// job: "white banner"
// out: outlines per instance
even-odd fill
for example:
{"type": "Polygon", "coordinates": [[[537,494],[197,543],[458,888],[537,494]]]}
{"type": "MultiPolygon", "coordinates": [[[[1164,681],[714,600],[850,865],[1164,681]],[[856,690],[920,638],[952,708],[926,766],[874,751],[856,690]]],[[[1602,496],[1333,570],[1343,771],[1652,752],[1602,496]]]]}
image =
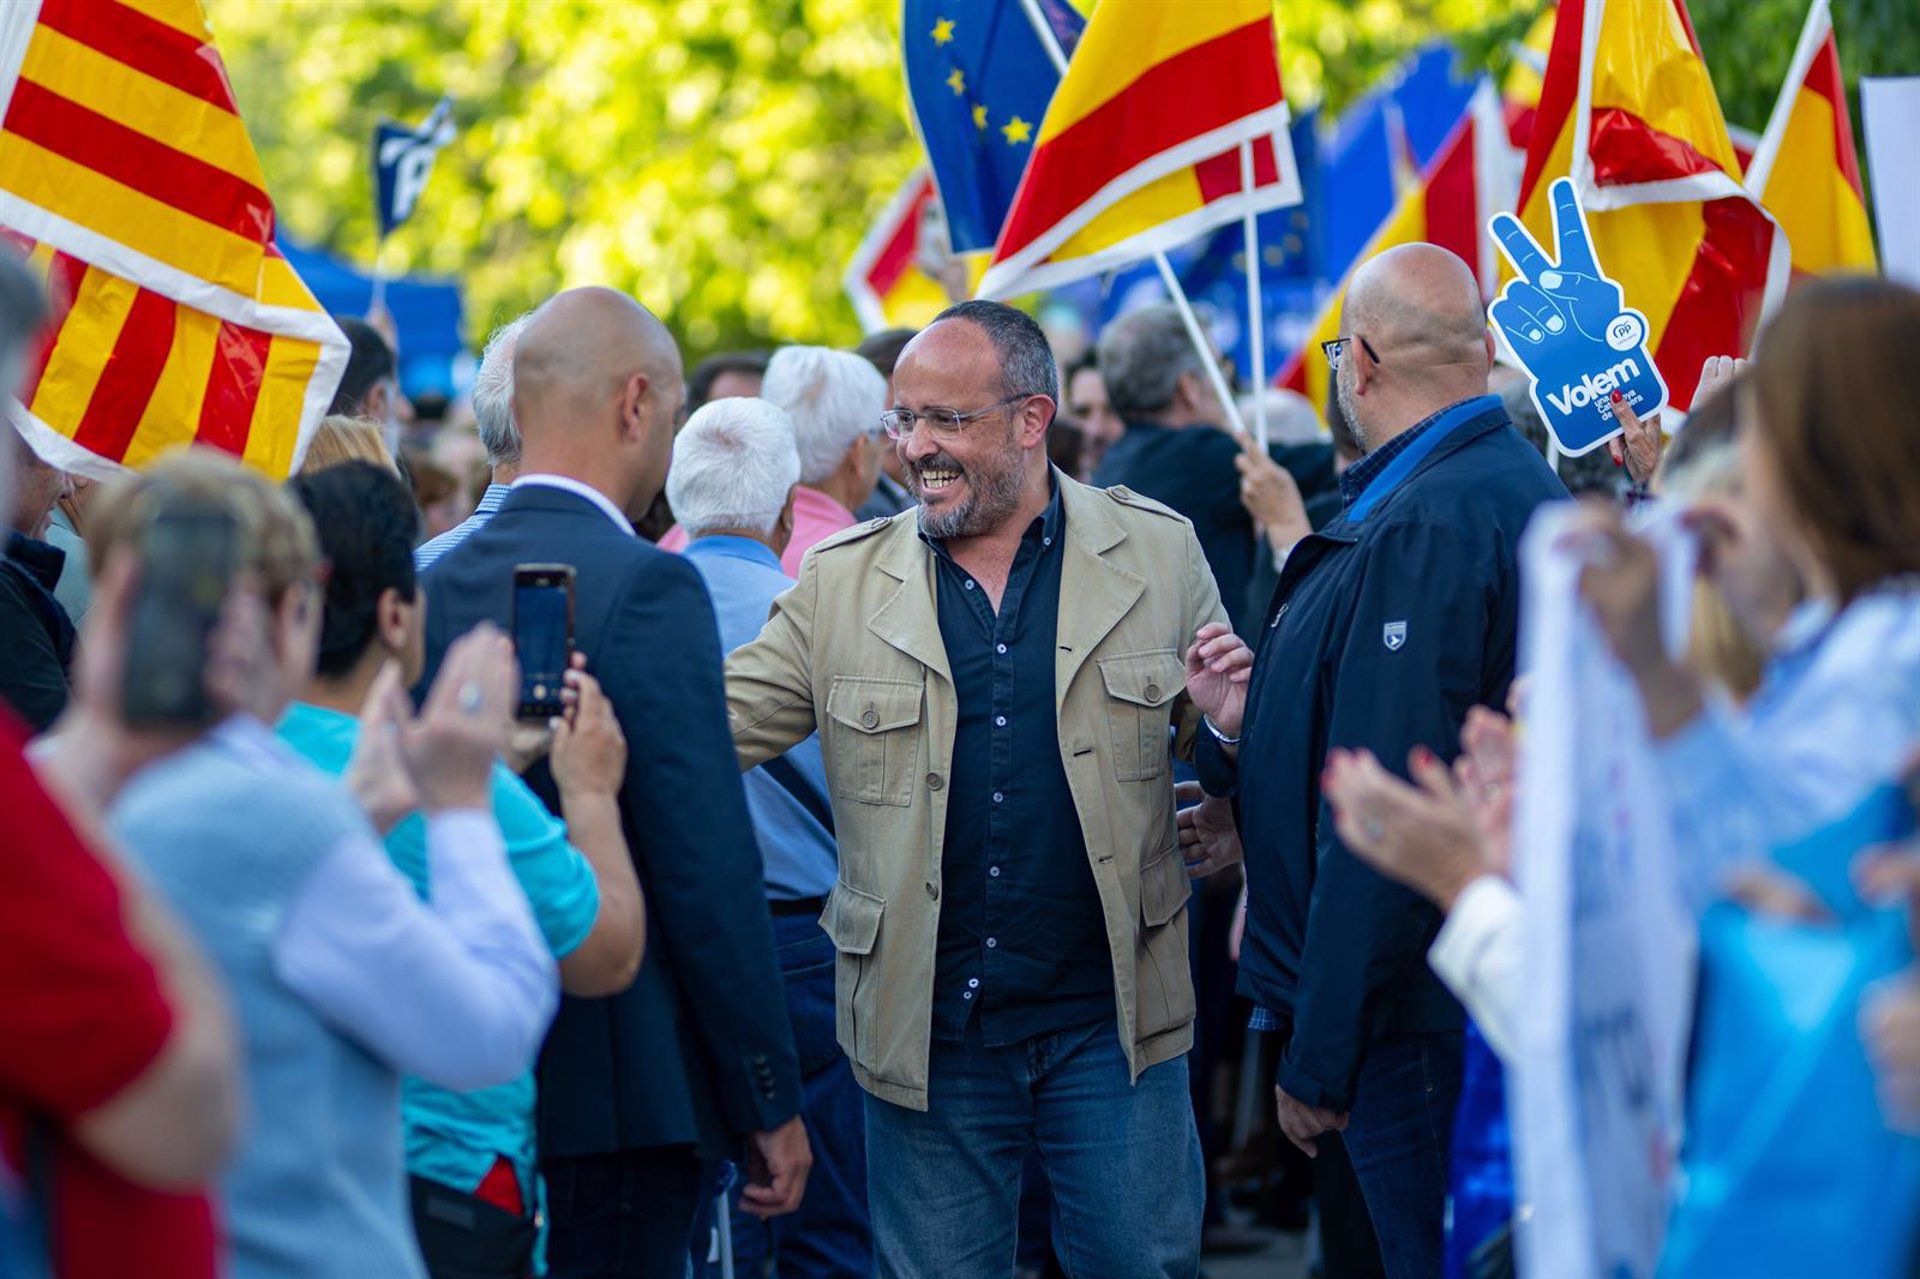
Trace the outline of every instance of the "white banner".
{"type": "Polygon", "coordinates": [[[1897,78],[1861,78],[1860,92],[1869,185],[1872,191],[1881,264],[1886,277],[1920,288],[1920,222],[1913,215],[1920,206],[1920,75],[1897,78]]]}
{"type": "MultiPolygon", "coordinates": [[[[1695,960],[1695,930],[1677,895],[1671,833],[1637,691],[1578,596],[1578,580],[1589,548],[1564,543],[1571,505],[1544,507],[1522,541],[1521,666],[1527,685],[1513,848],[1515,876],[1524,902],[1527,985],[1510,1094],[1522,1228],[1518,1237],[1520,1273],[1533,1279],[1649,1279],[1655,1272],[1670,1204],[1669,1185],[1679,1133],[1682,1075],[1695,960]]],[[[1664,615],[1684,627],[1690,611],[1691,561],[1676,525],[1654,529],[1665,563],[1664,615]]]]}

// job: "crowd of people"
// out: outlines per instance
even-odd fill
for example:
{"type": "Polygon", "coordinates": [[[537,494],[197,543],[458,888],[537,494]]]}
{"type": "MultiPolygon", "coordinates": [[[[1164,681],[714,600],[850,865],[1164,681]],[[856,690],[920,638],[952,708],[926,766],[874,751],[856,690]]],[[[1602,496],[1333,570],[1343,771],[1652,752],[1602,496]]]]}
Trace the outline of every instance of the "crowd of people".
{"type": "MultiPolygon", "coordinates": [[[[222,453],[184,449],[106,484],[65,476],[5,431],[0,574],[0,979],[0,1277],[664,1279],[703,1275],[1192,1279],[1246,1218],[1312,1230],[1321,1274],[1405,1279],[1512,1274],[1529,1215],[1504,1088],[1538,1011],[1528,961],[1522,732],[1527,527],[1582,496],[1564,531],[1584,606],[1639,699],[1653,779],[1690,921],[1727,907],[1805,922],[1825,914],[1819,885],[1773,856],[1885,790],[1920,791],[1920,293],[1876,279],[1810,280],[1791,293],[1747,360],[1712,360],[1685,425],[1613,406],[1624,433],[1586,458],[1559,459],[1517,373],[1500,366],[1475,274],[1446,250],[1416,243],[1371,258],[1349,281],[1327,405],[1266,391],[1271,444],[1240,436],[1176,310],[1145,305],[1070,352],[1015,307],[959,301],[924,328],[684,363],[674,335],[638,301],[606,287],[566,290],[490,335],[465,404],[408,404],[382,326],[346,319],[353,360],[296,476],[279,486],[222,453]],[[570,657],[558,716],[525,717],[513,629],[516,568],[570,569],[570,657]],[[1685,528],[1699,547],[1688,647],[1669,647],[1659,555],[1648,512],[1685,528]],[[191,675],[164,716],[138,673],[185,654],[191,675]],[[184,567],[205,617],[197,630],[154,602],[184,567]],[[212,527],[225,551],[180,565],[182,530],[212,527]]],[[[1920,975],[1878,982],[1856,1012],[1890,1132],[1920,1129],[1920,975]]],[[[0,381],[12,386],[46,309],[37,283],[0,260],[0,381]]],[[[1876,900],[1920,901],[1920,854],[1894,845],[1822,871],[1876,900]]]]}

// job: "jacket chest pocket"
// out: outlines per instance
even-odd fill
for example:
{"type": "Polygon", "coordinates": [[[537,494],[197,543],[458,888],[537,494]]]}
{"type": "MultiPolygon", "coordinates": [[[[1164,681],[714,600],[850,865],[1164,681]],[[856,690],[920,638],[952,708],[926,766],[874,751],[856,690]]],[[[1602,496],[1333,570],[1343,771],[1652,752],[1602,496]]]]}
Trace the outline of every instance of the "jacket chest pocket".
{"type": "Polygon", "coordinates": [[[1125,782],[1158,778],[1168,770],[1171,747],[1171,704],[1184,687],[1185,667],[1172,648],[1101,659],[1098,663],[1107,694],[1107,709],[1117,778],[1125,782]]]}
{"type": "Polygon", "coordinates": [[[862,803],[903,806],[911,804],[918,758],[924,681],[836,675],[830,687],[826,709],[830,724],[827,761],[834,796],[862,803]]]}

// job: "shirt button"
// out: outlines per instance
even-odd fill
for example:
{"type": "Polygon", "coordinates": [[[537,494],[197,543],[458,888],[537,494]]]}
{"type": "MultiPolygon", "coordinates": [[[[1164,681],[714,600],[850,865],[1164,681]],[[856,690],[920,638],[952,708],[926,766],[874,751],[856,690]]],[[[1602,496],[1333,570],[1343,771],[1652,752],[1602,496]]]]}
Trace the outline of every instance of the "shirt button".
{"type": "Polygon", "coordinates": [[[1049,536],[1043,538],[1043,546],[1050,547],[1053,539],[1049,536]]]}
{"type": "Polygon", "coordinates": [[[1001,727],[1005,727],[1007,723],[1007,718],[1004,715],[1000,716],[996,716],[995,721],[996,726],[1001,727]]]}
{"type": "Polygon", "coordinates": [[[994,803],[999,804],[1004,802],[1004,793],[997,791],[992,794],[992,799],[994,803]]]}
{"type": "Polygon", "coordinates": [[[968,982],[969,988],[977,988],[980,984],[978,978],[970,978],[968,982]]]}
{"type": "Polygon", "coordinates": [[[1154,683],[1149,683],[1144,690],[1145,697],[1150,701],[1157,702],[1161,696],[1161,690],[1160,686],[1154,683]]]}
{"type": "Polygon", "coordinates": [[[966,580],[964,585],[965,589],[970,591],[975,589],[975,581],[971,579],[966,580]]]}
{"type": "Polygon", "coordinates": [[[973,996],[973,992],[970,990],[963,993],[963,999],[970,1000],[973,996]]]}
{"type": "Polygon", "coordinates": [[[1000,643],[996,645],[996,652],[1003,655],[1007,653],[1008,649],[1006,643],[1000,643]]]}
{"type": "Polygon", "coordinates": [[[1000,876],[1001,872],[1000,868],[996,866],[989,868],[989,876],[996,878],[1000,876]]]}
{"type": "Polygon", "coordinates": [[[938,791],[942,788],[944,784],[943,780],[939,774],[930,772],[925,778],[926,784],[930,790],[938,791]]]}
{"type": "Polygon", "coordinates": [[[988,937],[985,942],[986,948],[997,948],[997,939],[992,937],[988,937]]]}
{"type": "Polygon", "coordinates": [[[876,710],[871,707],[864,711],[861,717],[861,725],[870,730],[876,727],[878,723],[878,716],[876,710]]]}

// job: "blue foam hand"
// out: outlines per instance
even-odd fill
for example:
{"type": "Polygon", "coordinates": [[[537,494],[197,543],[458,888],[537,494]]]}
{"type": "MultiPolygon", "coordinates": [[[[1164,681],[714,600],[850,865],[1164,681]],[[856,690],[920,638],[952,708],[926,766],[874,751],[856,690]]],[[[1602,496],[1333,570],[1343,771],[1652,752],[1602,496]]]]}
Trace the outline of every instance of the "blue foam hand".
{"type": "Polygon", "coordinates": [[[1622,429],[1614,423],[1610,394],[1617,390],[1642,419],[1664,406],[1668,392],[1645,345],[1648,327],[1643,314],[1623,305],[1622,289],[1602,272],[1594,256],[1588,227],[1569,179],[1556,179],[1550,190],[1558,260],[1550,260],[1521,223],[1507,213],[1494,216],[1489,229],[1519,275],[1490,307],[1490,316],[1533,379],[1532,399],[1563,452],[1577,456],[1599,446],[1622,429]]]}

